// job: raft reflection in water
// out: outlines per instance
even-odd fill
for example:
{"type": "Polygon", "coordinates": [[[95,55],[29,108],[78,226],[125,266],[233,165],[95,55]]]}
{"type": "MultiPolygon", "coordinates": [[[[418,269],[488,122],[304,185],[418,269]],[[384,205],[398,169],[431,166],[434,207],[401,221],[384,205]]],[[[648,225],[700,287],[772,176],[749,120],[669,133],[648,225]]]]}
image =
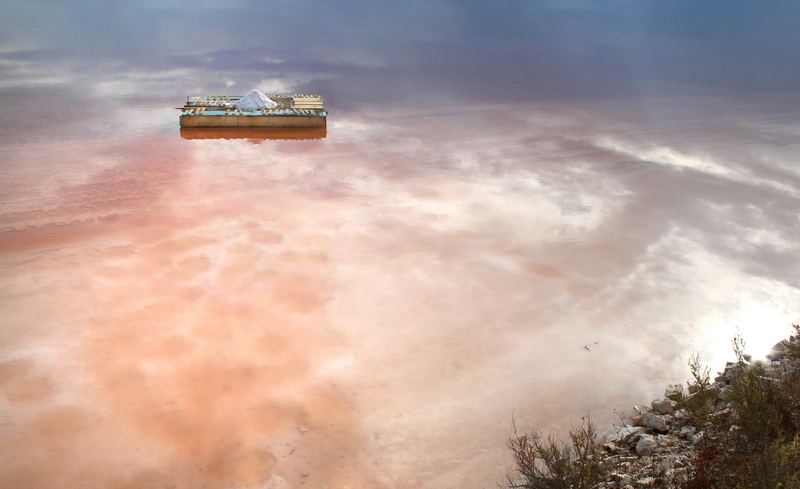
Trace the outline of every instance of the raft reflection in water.
{"type": "Polygon", "coordinates": [[[291,140],[314,139],[324,139],[327,134],[327,129],[324,125],[323,127],[180,127],[180,134],[183,139],[241,139],[264,140],[291,140]]]}

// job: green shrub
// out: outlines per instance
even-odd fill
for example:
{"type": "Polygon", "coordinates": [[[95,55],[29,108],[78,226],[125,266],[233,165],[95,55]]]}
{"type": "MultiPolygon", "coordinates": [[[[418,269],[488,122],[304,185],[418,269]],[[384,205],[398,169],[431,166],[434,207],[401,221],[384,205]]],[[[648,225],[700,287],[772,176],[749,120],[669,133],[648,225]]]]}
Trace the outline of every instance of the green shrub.
{"type": "MultiPolygon", "coordinates": [[[[794,344],[790,341],[786,343],[787,347],[786,356],[793,360],[800,360],[800,345],[794,344]]],[[[800,323],[795,323],[791,325],[794,330],[795,334],[793,337],[794,338],[800,337],[800,323]]]]}
{"type": "Polygon", "coordinates": [[[762,451],[756,453],[749,457],[737,488],[742,489],[800,489],[800,438],[796,438],[788,443],[773,442],[762,451]]]}
{"type": "Polygon", "coordinates": [[[690,393],[688,396],[682,396],[677,400],[678,404],[678,408],[685,408],[689,415],[691,423],[696,426],[700,426],[707,421],[713,409],[716,402],[716,394],[710,396],[706,389],[710,386],[710,368],[702,364],[699,354],[695,354],[689,359],[688,363],[692,377],[691,381],[687,382],[687,386],[690,393]]]}
{"type": "Polygon", "coordinates": [[[776,376],[761,364],[755,364],[746,366],[743,374],[737,377],[733,383],[733,400],[735,408],[735,423],[738,428],[735,432],[743,450],[764,451],[776,441],[792,438],[797,430],[793,420],[793,409],[791,396],[780,376],[776,376]]]}
{"type": "MultiPolygon", "coordinates": [[[[732,410],[724,416],[715,416],[712,422],[705,423],[706,441],[700,446],[693,464],[695,469],[687,488],[788,489],[800,489],[800,370],[796,364],[787,362],[776,368],[759,362],[751,362],[749,356],[744,354],[744,342],[737,335],[733,344],[738,363],[737,374],[731,383],[732,393],[732,410]]],[[[689,362],[693,372],[702,372],[697,357],[689,362]]],[[[789,348],[787,355],[791,359],[797,352],[789,348]]]]}

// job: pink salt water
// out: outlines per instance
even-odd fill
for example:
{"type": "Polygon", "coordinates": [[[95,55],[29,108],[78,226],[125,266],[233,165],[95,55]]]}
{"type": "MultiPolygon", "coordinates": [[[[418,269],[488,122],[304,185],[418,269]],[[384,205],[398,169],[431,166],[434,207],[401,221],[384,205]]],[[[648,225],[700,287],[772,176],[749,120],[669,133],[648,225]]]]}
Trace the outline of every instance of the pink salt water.
{"type": "MultiPolygon", "coordinates": [[[[0,262],[2,441],[1,488],[237,488],[380,488],[489,487],[501,481],[510,464],[505,445],[513,418],[559,433],[590,412],[603,428],[614,422],[610,411],[658,397],[665,383],[684,379],[687,355],[701,350],[711,362],[726,359],[725,339],[738,326],[752,339],[763,323],[747,319],[772,314],[775,338],[787,324],[793,287],[744,272],[709,251],[711,245],[687,224],[658,217],[664,211],[680,217],[688,194],[709,192],[707,163],[731,155],[731,132],[745,130],[723,124],[707,131],[702,142],[681,126],[714,122],[689,118],[670,126],[646,125],[629,113],[610,114],[607,107],[532,106],[509,122],[505,106],[455,108],[431,118],[402,112],[380,118],[353,115],[332,121],[325,140],[182,140],[175,133],[32,141],[4,147],[0,262]],[[477,122],[469,128],[458,123],[467,117],[477,122]]],[[[747,190],[785,195],[778,182],[747,190]]],[[[780,160],[782,150],[764,146],[750,150],[780,160]]],[[[716,219],[727,209],[708,207],[702,211],[716,219]]],[[[738,186],[735,166],[724,179],[738,186]]]]}
{"type": "Polygon", "coordinates": [[[4,2],[0,12],[0,489],[480,489],[497,487],[512,464],[505,445],[514,419],[560,435],[589,412],[602,431],[634,404],[648,403],[688,375],[686,360],[696,351],[715,369],[732,357],[728,342],[739,329],[753,354],[763,354],[800,318],[798,123],[799,2],[733,2],[723,14],[710,2],[673,1],[465,2],[192,2],[4,2]],[[272,139],[247,131],[179,131],[178,110],[188,95],[245,94],[254,88],[264,93],[320,93],[329,112],[325,132],[283,131],[272,139]]]}

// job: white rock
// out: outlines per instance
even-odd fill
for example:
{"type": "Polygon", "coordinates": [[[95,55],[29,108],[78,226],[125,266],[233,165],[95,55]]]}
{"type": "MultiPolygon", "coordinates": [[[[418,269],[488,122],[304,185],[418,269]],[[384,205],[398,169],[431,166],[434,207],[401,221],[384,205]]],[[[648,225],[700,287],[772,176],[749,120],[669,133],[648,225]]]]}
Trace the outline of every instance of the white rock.
{"type": "Polygon", "coordinates": [[[708,386],[703,390],[703,394],[707,396],[708,399],[712,399],[716,397],[720,390],[720,386],[716,383],[713,383],[708,386]]]}
{"type": "Polygon", "coordinates": [[[687,467],[681,467],[675,468],[667,472],[667,477],[673,481],[679,483],[685,483],[688,479],[689,471],[687,467]]]}
{"type": "Polygon", "coordinates": [[[667,428],[666,419],[662,416],[652,413],[648,413],[643,417],[643,422],[646,427],[650,427],[658,431],[662,432],[666,432],[667,428]]]}
{"type": "Polygon", "coordinates": [[[604,443],[610,443],[627,442],[634,435],[638,433],[644,429],[642,427],[624,426],[616,426],[612,432],[608,434],[604,437],[604,443]]]}
{"type": "Polygon", "coordinates": [[[733,382],[736,378],[741,373],[738,364],[734,364],[734,367],[726,368],[724,374],[725,378],[728,383],[733,382]]]}
{"type": "Polygon", "coordinates": [[[668,399],[660,399],[652,401],[651,406],[654,412],[658,414],[670,414],[674,412],[674,407],[676,403],[668,399]]]}
{"type": "Polygon", "coordinates": [[[644,456],[648,456],[652,454],[656,444],[655,438],[651,435],[644,434],[640,438],[636,445],[635,449],[638,454],[644,456]]]}
{"type": "Polygon", "coordinates": [[[682,384],[671,384],[666,387],[665,392],[665,398],[674,400],[683,397],[683,388],[682,384]]]}
{"type": "Polygon", "coordinates": [[[678,436],[683,439],[687,439],[691,437],[696,432],[696,428],[692,426],[684,426],[678,431],[678,436]]]}
{"type": "Polygon", "coordinates": [[[722,388],[717,395],[717,399],[727,402],[731,401],[733,398],[733,394],[734,394],[732,386],[729,385],[722,388]]]}

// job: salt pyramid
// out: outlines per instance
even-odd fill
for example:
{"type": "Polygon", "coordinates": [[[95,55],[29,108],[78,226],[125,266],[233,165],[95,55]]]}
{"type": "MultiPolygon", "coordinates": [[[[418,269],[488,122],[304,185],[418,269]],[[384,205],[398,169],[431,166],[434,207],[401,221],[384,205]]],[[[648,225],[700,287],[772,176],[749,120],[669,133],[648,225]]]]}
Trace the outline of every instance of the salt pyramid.
{"type": "Polygon", "coordinates": [[[232,108],[244,110],[255,110],[272,109],[277,107],[278,103],[271,100],[258,90],[253,90],[236,102],[231,105],[232,108]]]}

